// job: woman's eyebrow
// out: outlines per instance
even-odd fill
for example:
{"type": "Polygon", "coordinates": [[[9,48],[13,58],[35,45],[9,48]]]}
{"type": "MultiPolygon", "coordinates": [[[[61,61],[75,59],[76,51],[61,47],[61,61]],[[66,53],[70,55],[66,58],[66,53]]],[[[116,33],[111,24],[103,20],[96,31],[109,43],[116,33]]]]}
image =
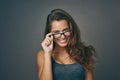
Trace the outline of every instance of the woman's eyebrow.
{"type": "Polygon", "coordinates": [[[66,28],[62,31],[70,29],[68,28],[66,28]]]}
{"type": "MultiPolygon", "coordinates": [[[[60,32],[60,30],[54,30],[51,32],[60,32]]],[[[70,28],[66,28],[61,31],[67,30],[70,28]]]]}
{"type": "Polygon", "coordinates": [[[55,30],[51,32],[57,33],[55,32],[61,32],[59,30],[55,30]]]}

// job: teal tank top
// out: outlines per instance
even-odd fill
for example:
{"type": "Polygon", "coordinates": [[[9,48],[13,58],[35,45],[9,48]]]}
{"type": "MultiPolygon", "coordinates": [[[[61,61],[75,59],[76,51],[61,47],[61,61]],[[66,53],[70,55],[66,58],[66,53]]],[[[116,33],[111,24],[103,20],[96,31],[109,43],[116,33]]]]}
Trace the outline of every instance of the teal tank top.
{"type": "Polygon", "coordinates": [[[84,68],[80,63],[76,62],[72,64],[61,64],[57,63],[52,57],[52,66],[53,76],[53,80],[84,80],[85,71],[84,68]]]}

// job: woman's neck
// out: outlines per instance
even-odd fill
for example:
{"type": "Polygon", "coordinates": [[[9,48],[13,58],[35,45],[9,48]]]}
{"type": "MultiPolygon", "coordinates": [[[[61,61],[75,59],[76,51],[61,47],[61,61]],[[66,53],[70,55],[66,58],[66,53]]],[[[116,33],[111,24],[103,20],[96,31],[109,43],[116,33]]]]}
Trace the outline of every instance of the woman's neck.
{"type": "Polygon", "coordinates": [[[66,49],[67,48],[63,48],[59,47],[61,48],[55,48],[54,51],[54,56],[53,56],[55,60],[59,63],[66,64],[73,63],[74,62],[73,59],[71,59],[66,49]]]}
{"type": "Polygon", "coordinates": [[[55,55],[63,57],[62,56],[68,55],[67,51],[65,47],[56,47],[54,51],[55,53],[55,55]]]}

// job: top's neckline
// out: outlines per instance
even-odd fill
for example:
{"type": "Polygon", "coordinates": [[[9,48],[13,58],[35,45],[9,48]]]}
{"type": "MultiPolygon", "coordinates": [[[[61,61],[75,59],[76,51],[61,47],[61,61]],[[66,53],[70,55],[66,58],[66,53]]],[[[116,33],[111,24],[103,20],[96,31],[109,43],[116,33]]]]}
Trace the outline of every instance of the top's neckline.
{"type": "Polygon", "coordinates": [[[56,64],[61,65],[73,65],[77,63],[76,61],[73,63],[69,64],[65,64],[59,63],[56,61],[55,60],[52,56],[52,59],[56,64]]]}

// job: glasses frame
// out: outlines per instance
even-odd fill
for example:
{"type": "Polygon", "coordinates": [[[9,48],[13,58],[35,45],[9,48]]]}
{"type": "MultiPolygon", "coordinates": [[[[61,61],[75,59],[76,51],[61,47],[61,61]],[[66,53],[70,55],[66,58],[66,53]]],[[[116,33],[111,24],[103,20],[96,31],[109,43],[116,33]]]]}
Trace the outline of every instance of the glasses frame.
{"type": "Polygon", "coordinates": [[[54,38],[61,38],[62,34],[63,35],[66,37],[68,35],[64,34],[68,32],[70,33],[70,30],[69,29],[58,33],[56,33],[52,34],[54,38]],[[55,37],[55,35],[57,35],[60,34],[60,36],[59,37],[55,37]]]}

